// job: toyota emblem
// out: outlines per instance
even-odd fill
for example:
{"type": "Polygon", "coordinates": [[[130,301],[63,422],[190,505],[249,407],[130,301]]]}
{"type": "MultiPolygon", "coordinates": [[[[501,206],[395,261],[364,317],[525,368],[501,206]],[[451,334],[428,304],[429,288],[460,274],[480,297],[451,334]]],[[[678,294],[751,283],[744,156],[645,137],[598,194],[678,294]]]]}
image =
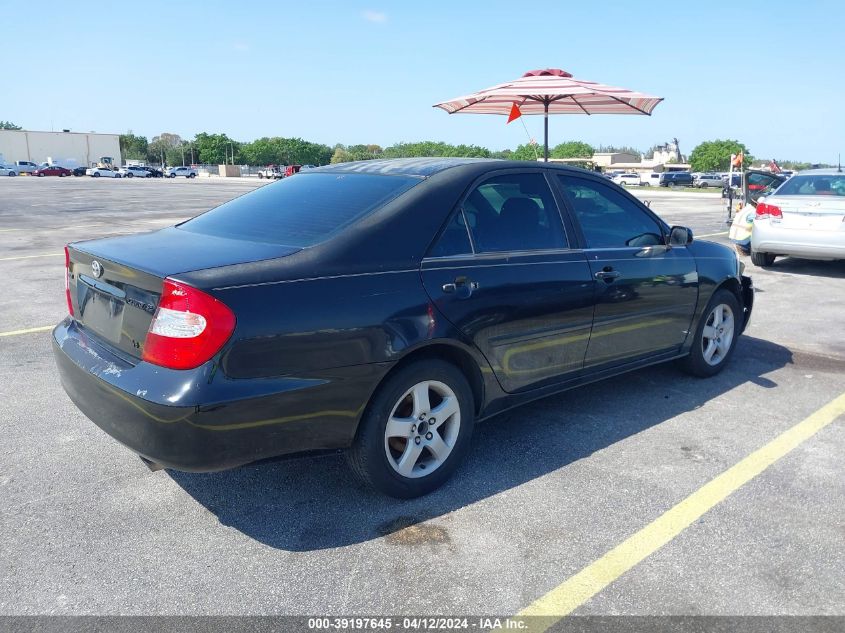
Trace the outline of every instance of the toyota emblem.
{"type": "Polygon", "coordinates": [[[94,260],[91,264],[91,268],[93,276],[97,278],[101,277],[103,273],[103,267],[98,261],[94,260]]]}

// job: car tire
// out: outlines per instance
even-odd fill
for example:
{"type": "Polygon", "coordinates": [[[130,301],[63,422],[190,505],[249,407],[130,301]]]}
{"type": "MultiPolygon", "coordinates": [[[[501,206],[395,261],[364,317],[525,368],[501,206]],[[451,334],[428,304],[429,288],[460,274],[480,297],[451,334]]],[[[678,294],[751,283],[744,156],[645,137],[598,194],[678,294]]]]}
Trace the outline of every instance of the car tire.
{"type": "Polygon", "coordinates": [[[38,177],[44,177],[44,174],[40,173],[39,172],[38,177]]]}
{"type": "Polygon", "coordinates": [[[708,183],[704,182],[702,182],[699,186],[699,188],[708,188],[708,183]]]}
{"type": "Polygon", "coordinates": [[[15,172],[11,171],[8,174],[9,177],[13,177],[17,175],[15,172]]]}
{"type": "Polygon", "coordinates": [[[169,175],[169,178],[173,179],[176,178],[176,174],[174,173],[173,173],[169,175]]]}
{"type": "Polygon", "coordinates": [[[676,183],[670,181],[667,185],[668,187],[673,188],[676,186],[676,183]]]}
{"type": "Polygon", "coordinates": [[[442,360],[426,359],[401,368],[384,382],[370,400],[360,421],[355,441],[347,453],[347,460],[352,470],[365,485],[384,494],[398,498],[413,498],[427,494],[439,487],[454,473],[469,449],[474,423],[474,399],[467,379],[457,367],[442,360]],[[438,411],[444,416],[438,420],[438,411]]]}
{"type": "Polygon", "coordinates": [[[738,298],[729,290],[723,288],[716,291],[711,298],[696,329],[690,353],[679,362],[680,366],[685,372],[698,377],[708,377],[716,375],[723,369],[733,354],[739,334],[742,330],[744,316],[738,298]]]}
{"type": "Polygon", "coordinates": [[[259,172],[258,177],[260,180],[264,178],[263,174],[259,172]]]}
{"type": "Polygon", "coordinates": [[[133,178],[135,174],[129,173],[125,176],[128,178],[133,178]]]}
{"type": "Polygon", "coordinates": [[[122,175],[120,174],[115,174],[113,177],[116,179],[121,179],[122,177],[122,175]]]}
{"type": "Polygon", "coordinates": [[[101,176],[100,175],[98,172],[94,172],[91,176],[97,178],[101,176]]]}
{"type": "Polygon", "coordinates": [[[762,252],[754,251],[752,249],[751,256],[751,260],[754,265],[761,267],[769,267],[773,265],[776,257],[774,254],[762,252]]]}

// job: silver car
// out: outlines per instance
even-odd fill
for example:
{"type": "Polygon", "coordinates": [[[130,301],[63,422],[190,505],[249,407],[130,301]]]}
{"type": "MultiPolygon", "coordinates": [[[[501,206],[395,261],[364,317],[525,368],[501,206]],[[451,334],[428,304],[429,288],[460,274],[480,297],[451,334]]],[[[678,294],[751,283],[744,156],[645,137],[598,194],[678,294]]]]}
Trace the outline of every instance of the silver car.
{"type": "Polygon", "coordinates": [[[777,256],[791,256],[808,259],[825,260],[845,259],[845,173],[840,169],[822,169],[801,172],[791,177],[772,193],[758,200],[751,238],[751,258],[754,265],[771,266],[777,256]]]}

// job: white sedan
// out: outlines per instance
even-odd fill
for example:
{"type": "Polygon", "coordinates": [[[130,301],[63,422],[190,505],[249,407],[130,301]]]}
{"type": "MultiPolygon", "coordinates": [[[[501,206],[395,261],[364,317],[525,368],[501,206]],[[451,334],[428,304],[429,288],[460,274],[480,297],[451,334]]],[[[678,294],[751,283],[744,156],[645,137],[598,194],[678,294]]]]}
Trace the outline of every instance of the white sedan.
{"type": "Polygon", "coordinates": [[[137,166],[127,166],[119,170],[119,172],[123,177],[130,178],[136,177],[143,178],[147,178],[151,176],[150,172],[145,169],[145,168],[137,166]]]}
{"type": "Polygon", "coordinates": [[[771,266],[777,256],[791,256],[808,259],[825,260],[845,259],[845,172],[838,169],[822,169],[802,172],[791,177],[770,195],[760,198],[757,203],[751,238],[751,257],[754,264],[760,266],[771,266]]]}
{"type": "Polygon", "coordinates": [[[641,184],[641,180],[639,174],[635,173],[623,173],[621,174],[615,175],[612,179],[613,182],[620,185],[634,186],[638,186],[641,184]]]}
{"type": "Polygon", "coordinates": [[[114,170],[109,168],[101,167],[94,167],[86,169],[86,175],[94,177],[98,177],[121,178],[122,176],[118,170],[114,170]]]}
{"type": "Polygon", "coordinates": [[[11,166],[6,166],[0,165],[0,176],[15,176],[18,174],[17,169],[11,166]]]}

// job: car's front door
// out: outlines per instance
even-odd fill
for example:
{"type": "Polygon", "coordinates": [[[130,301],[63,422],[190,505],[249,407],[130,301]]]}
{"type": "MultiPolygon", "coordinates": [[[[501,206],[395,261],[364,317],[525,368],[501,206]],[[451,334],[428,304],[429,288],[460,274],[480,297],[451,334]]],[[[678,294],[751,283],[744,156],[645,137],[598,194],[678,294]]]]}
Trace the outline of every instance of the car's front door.
{"type": "Polygon", "coordinates": [[[541,169],[503,172],[474,184],[420,266],[424,285],[438,310],[481,350],[490,363],[497,378],[506,391],[513,392],[559,381],[581,371],[592,324],[595,281],[582,251],[572,247],[549,184],[541,169]]]}
{"type": "Polygon", "coordinates": [[[595,178],[564,175],[558,177],[565,200],[580,229],[592,275],[597,282],[594,322],[585,361],[585,368],[599,369],[679,349],[688,334],[698,295],[698,274],[695,260],[685,246],[666,246],[666,227],[632,196],[595,178]]]}

